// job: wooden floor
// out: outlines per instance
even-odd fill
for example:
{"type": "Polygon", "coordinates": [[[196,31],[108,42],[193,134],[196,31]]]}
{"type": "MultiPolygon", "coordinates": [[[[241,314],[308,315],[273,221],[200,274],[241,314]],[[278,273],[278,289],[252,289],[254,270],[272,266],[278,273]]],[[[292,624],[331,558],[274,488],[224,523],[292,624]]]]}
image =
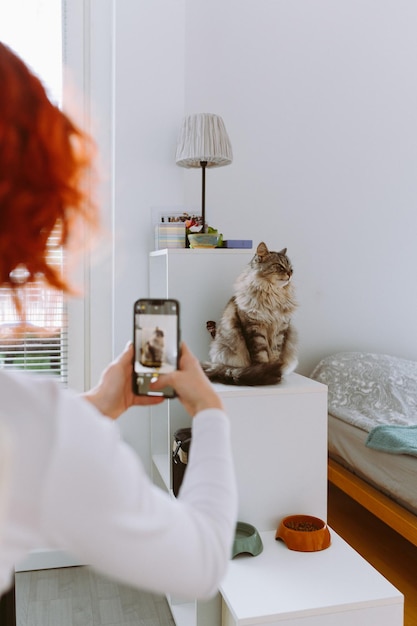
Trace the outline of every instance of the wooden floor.
{"type": "Polygon", "coordinates": [[[17,626],[173,626],[174,622],[165,598],[154,594],[138,591],[129,587],[117,584],[95,573],[87,567],[72,567],[68,568],[44,570],[29,572],[16,573],[16,618],[17,626]]]}
{"type": "Polygon", "coordinates": [[[398,589],[405,595],[405,613],[404,626],[417,626],[417,548],[394,532],[365,509],[331,484],[329,487],[328,524],[398,589]]]}

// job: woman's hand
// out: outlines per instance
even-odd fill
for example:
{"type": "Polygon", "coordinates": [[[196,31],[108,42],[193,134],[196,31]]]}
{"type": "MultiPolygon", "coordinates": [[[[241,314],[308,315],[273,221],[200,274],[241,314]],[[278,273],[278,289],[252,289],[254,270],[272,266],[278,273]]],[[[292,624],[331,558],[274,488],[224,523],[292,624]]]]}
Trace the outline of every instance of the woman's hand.
{"type": "Polygon", "coordinates": [[[138,405],[147,406],[161,403],[164,399],[161,397],[136,396],[132,390],[132,375],[133,347],[132,343],[128,343],[125,349],[104,371],[97,386],[82,396],[93,404],[103,414],[113,419],[116,419],[131,406],[138,405]]]}
{"type": "Polygon", "coordinates": [[[157,391],[168,385],[174,388],[177,394],[179,399],[191,417],[201,410],[212,408],[224,409],[221,399],[215,391],[211,383],[203,371],[198,360],[183,342],[181,348],[181,355],[179,363],[179,369],[168,374],[160,374],[156,382],[150,385],[151,389],[157,391]]]}

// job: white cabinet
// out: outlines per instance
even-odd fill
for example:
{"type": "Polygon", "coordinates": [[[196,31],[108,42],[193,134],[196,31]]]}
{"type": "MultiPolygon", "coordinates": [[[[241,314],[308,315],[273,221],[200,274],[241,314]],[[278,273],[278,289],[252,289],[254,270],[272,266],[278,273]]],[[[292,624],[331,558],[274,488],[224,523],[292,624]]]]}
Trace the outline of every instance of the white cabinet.
{"type": "MultiPolygon", "coordinates": [[[[231,422],[233,452],[239,493],[239,520],[255,525],[259,531],[276,529],[280,519],[286,515],[298,513],[305,513],[326,519],[327,511],[327,411],[327,391],[324,385],[294,373],[277,385],[261,387],[236,387],[217,384],[213,385],[222,398],[231,422]]],[[[177,399],[152,407],[151,432],[152,458],[159,482],[167,488],[171,489],[171,452],[174,432],[178,428],[190,425],[190,420],[177,399]]]]}
{"type": "Polygon", "coordinates": [[[304,513],[327,519],[327,454],[326,450],[327,432],[327,390],[325,386],[297,374],[292,374],[278,385],[261,387],[239,387],[215,385],[222,398],[231,421],[233,453],[237,477],[239,497],[239,520],[252,524],[260,531],[275,530],[281,518],[289,514],[304,513]]]}
{"type": "MultiPolygon", "coordinates": [[[[325,386],[294,373],[278,385],[263,387],[240,387],[214,385],[222,397],[231,421],[233,451],[239,491],[239,519],[254,525],[261,533],[265,550],[256,557],[242,555],[231,561],[229,571],[217,597],[209,602],[182,603],[174,598],[168,598],[177,626],[234,626],[266,623],[272,626],[367,626],[398,626],[402,624],[403,596],[332,531],[332,545],[322,552],[302,553],[291,551],[273,537],[279,521],[285,515],[303,513],[327,519],[327,390],[325,386]]],[[[201,361],[207,359],[210,340],[206,327],[207,320],[218,320],[225,305],[232,294],[234,281],[253,255],[253,251],[169,249],[150,253],[149,293],[151,297],[174,297],[180,301],[182,337],[201,361]]],[[[152,408],[151,439],[154,481],[167,490],[171,489],[171,453],[174,431],[191,423],[177,399],[152,408]]]]}

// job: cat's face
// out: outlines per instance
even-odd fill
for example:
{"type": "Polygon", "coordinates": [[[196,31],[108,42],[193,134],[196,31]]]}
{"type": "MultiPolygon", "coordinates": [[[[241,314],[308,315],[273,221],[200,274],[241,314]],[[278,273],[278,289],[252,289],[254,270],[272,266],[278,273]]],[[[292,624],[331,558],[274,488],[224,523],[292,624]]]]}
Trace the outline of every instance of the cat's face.
{"type": "Polygon", "coordinates": [[[290,261],[286,253],[287,249],[285,248],[278,252],[273,251],[269,251],[265,243],[262,242],[258,245],[256,254],[252,260],[251,265],[261,277],[266,278],[280,287],[285,287],[291,280],[293,273],[293,269],[290,261]]]}

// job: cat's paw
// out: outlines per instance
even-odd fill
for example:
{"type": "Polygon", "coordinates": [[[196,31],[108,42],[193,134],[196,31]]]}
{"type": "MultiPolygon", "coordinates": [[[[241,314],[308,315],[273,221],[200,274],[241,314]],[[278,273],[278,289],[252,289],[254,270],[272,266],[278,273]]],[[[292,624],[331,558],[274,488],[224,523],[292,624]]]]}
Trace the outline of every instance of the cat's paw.
{"type": "Polygon", "coordinates": [[[298,365],[298,358],[294,358],[289,362],[282,366],[281,372],[282,376],[287,376],[294,372],[296,368],[298,365]]]}

